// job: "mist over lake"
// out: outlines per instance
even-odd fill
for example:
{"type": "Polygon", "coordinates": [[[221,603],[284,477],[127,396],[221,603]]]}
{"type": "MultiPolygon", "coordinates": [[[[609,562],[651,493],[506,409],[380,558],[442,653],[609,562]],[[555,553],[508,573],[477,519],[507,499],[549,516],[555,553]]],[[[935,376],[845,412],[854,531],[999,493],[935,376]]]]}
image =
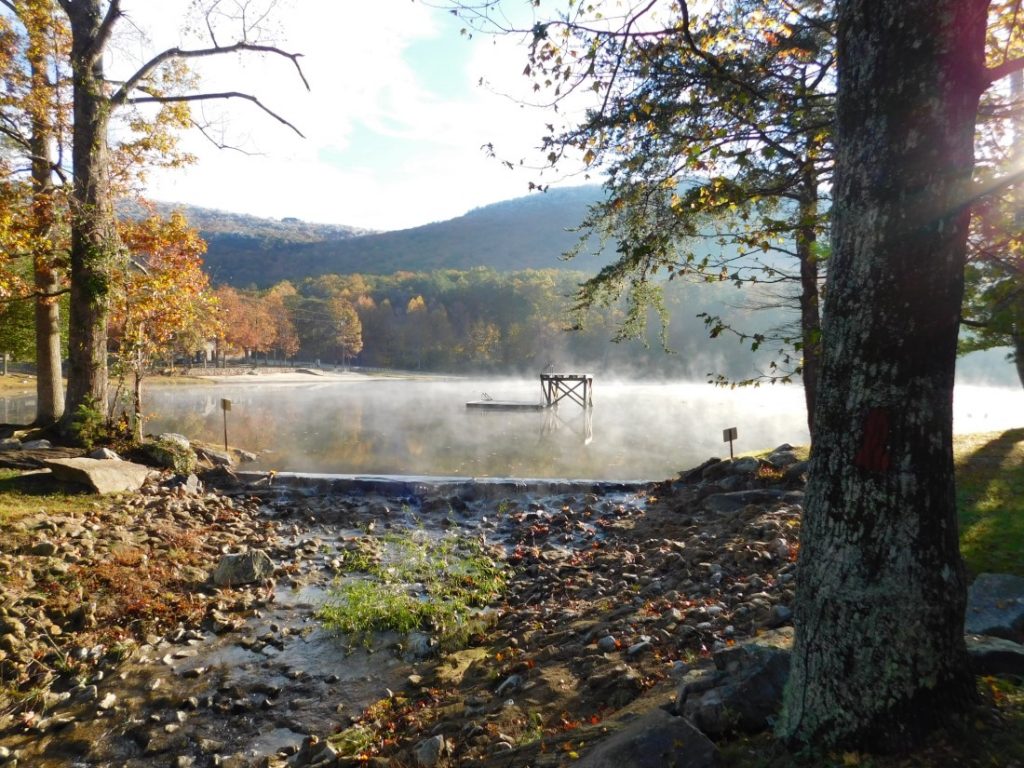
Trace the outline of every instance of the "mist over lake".
{"type": "MultiPolygon", "coordinates": [[[[661,480],[713,456],[728,456],[728,445],[722,442],[722,429],[735,426],[739,431],[736,452],[808,443],[801,387],[780,385],[732,390],[714,387],[703,382],[615,383],[597,376],[590,420],[578,405],[564,401],[557,410],[516,412],[467,410],[465,402],[483,397],[538,402],[543,400],[539,382],[528,378],[501,379],[315,381],[308,384],[273,384],[255,377],[238,377],[238,383],[190,387],[151,387],[146,392],[147,433],[173,431],[216,444],[223,443],[222,397],[233,401],[228,417],[229,442],[258,454],[254,468],[296,472],[515,477],[554,477],[623,480],[661,480]]],[[[955,430],[960,433],[994,431],[1024,425],[1024,391],[1020,387],[958,384],[955,396],[955,430]]],[[[25,397],[3,400],[4,421],[30,421],[35,398],[25,397]]]]}

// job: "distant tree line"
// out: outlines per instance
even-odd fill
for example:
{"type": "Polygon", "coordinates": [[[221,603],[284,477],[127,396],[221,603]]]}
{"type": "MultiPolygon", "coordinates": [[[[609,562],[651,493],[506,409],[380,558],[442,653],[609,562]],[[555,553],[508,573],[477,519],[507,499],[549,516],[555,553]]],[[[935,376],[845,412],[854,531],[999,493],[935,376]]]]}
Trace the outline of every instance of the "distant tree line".
{"type": "MultiPolygon", "coordinates": [[[[729,305],[737,291],[729,284],[712,285],[678,282],[665,296],[672,319],[667,337],[613,343],[626,311],[621,304],[592,309],[583,319],[573,312],[573,295],[588,274],[554,269],[501,272],[488,268],[370,275],[323,275],[294,284],[285,280],[266,290],[242,290],[223,285],[216,292],[223,335],[218,350],[219,359],[241,356],[248,360],[290,360],[428,371],[473,372],[535,372],[548,368],[585,367],[617,371],[625,375],[751,376],[759,360],[742,343],[709,345],[707,328],[698,314],[746,316],[747,312],[729,305]]],[[[781,319],[777,314],[760,312],[748,323],[762,328],[781,319]]]]}

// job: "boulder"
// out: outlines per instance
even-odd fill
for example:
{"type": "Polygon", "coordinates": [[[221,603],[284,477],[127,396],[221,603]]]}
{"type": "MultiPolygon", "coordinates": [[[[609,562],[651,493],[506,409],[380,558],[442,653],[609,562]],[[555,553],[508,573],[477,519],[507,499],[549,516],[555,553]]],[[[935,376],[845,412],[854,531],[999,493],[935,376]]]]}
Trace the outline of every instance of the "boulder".
{"type": "Polygon", "coordinates": [[[43,462],[58,480],[87,487],[100,494],[138,491],[146,481],[151,471],[150,467],[130,462],[106,459],[92,459],[84,458],[52,459],[43,462]]]}
{"type": "Polygon", "coordinates": [[[441,760],[448,752],[448,746],[445,738],[441,734],[419,742],[415,747],[413,751],[413,755],[416,765],[422,768],[435,768],[441,760]]]}
{"type": "Polygon", "coordinates": [[[717,764],[717,748],[710,740],[685,718],[674,716],[660,708],[655,708],[599,742],[575,764],[579,768],[709,768],[717,764]]]}
{"type": "Polygon", "coordinates": [[[755,472],[759,469],[760,463],[758,459],[753,457],[745,457],[735,461],[730,470],[735,473],[745,473],[747,474],[755,472]]]}
{"type": "Polygon", "coordinates": [[[1008,574],[996,574],[986,573],[978,576],[968,589],[968,599],[965,620],[965,631],[971,634],[990,635],[1017,642],[1024,640],[1024,578],[1008,574]]]}
{"type": "Polygon", "coordinates": [[[736,731],[755,733],[767,730],[781,706],[784,687],[788,678],[793,631],[791,627],[764,633],[755,640],[721,650],[713,656],[718,671],[686,682],[681,686],[675,709],[688,718],[705,733],[711,736],[717,736],[736,731]]]}
{"type": "Polygon", "coordinates": [[[191,449],[191,441],[186,437],[178,433],[162,433],[155,438],[158,442],[162,442],[174,444],[183,449],[191,449]]]}
{"type": "Polygon", "coordinates": [[[972,671],[977,675],[1024,675],[1024,645],[1019,644],[1002,638],[984,635],[967,635],[965,639],[969,658],[972,671]]]}
{"type": "Polygon", "coordinates": [[[159,466],[171,469],[178,474],[187,475],[195,470],[197,465],[197,458],[187,439],[174,433],[167,433],[159,435],[155,440],[144,443],[141,450],[159,466]]]}
{"type": "Polygon", "coordinates": [[[260,582],[270,577],[274,570],[274,563],[265,551],[258,549],[236,554],[229,554],[222,557],[212,575],[211,580],[214,585],[220,587],[230,587],[260,582]]]}
{"type": "Polygon", "coordinates": [[[203,493],[203,484],[196,475],[193,473],[186,476],[180,475],[173,476],[162,483],[162,487],[174,490],[181,489],[185,494],[194,496],[203,493]]]}
{"type": "Polygon", "coordinates": [[[679,473],[679,477],[680,481],[686,484],[693,484],[701,481],[706,470],[713,465],[721,463],[721,459],[716,457],[712,457],[696,467],[679,473]]]}
{"type": "Polygon", "coordinates": [[[230,455],[224,452],[215,450],[205,446],[193,446],[198,458],[212,466],[216,467],[221,466],[226,467],[230,467],[233,463],[230,455]]]}
{"type": "Polygon", "coordinates": [[[767,462],[777,469],[783,469],[797,463],[799,460],[795,453],[790,449],[788,450],[777,450],[766,458],[767,462]]]}
{"type": "Polygon", "coordinates": [[[802,484],[806,483],[807,475],[809,468],[809,461],[798,461],[785,468],[783,475],[783,480],[788,484],[802,484]]]}
{"type": "Polygon", "coordinates": [[[21,446],[23,450],[47,450],[53,447],[51,441],[44,439],[25,441],[21,446]]]}

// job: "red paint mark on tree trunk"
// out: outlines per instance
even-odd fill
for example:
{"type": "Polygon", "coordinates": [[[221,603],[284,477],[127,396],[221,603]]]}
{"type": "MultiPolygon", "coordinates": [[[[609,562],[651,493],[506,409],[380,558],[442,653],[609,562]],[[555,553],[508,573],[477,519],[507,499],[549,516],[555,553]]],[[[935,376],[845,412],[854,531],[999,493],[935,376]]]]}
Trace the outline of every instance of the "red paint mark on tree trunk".
{"type": "Polygon", "coordinates": [[[863,434],[861,446],[854,459],[854,465],[862,469],[875,472],[884,472],[890,468],[891,462],[888,450],[889,443],[890,421],[888,409],[875,407],[869,410],[864,421],[863,434]]]}

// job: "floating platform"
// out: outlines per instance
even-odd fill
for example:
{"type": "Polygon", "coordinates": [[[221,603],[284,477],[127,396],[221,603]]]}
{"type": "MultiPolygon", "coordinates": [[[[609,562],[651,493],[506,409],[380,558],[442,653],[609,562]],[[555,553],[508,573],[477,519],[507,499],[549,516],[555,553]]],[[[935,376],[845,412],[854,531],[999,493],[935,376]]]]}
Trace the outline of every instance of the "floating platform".
{"type": "Polygon", "coordinates": [[[490,410],[516,410],[541,411],[550,407],[547,403],[541,402],[497,400],[480,400],[470,401],[466,403],[466,407],[470,408],[490,410]]]}

